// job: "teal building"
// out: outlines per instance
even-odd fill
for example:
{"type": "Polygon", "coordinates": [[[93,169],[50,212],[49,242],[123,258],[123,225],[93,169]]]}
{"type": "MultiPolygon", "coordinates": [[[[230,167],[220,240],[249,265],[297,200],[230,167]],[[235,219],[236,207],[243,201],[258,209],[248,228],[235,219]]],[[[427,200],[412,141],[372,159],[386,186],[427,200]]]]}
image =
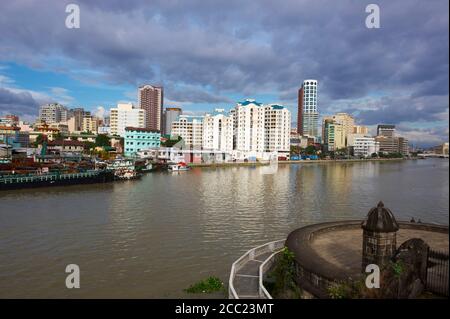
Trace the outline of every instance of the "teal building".
{"type": "Polygon", "coordinates": [[[128,157],[132,157],[136,155],[138,151],[153,148],[159,148],[160,144],[161,132],[144,128],[126,127],[124,137],[124,155],[128,157]]]}

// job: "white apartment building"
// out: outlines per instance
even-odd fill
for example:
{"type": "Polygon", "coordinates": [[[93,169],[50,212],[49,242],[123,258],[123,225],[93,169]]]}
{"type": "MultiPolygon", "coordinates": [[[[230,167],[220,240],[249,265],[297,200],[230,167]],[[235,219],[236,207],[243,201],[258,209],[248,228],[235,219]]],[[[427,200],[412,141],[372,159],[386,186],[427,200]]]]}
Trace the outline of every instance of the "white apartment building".
{"type": "Polygon", "coordinates": [[[110,108],[110,125],[111,135],[118,135],[123,137],[125,133],[125,128],[128,127],[145,128],[145,109],[140,109],[134,108],[131,103],[119,103],[116,108],[110,108]]]}
{"type": "Polygon", "coordinates": [[[353,155],[357,157],[370,157],[374,153],[378,153],[380,149],[379,142],[374,139],[376,138],[357,134],[352,134],[348,136],[348,140],[349,146],[353,148],[353,155]]]}
{"type": "Polygon", "coordinates": [[[217,109],[211,114],[206,114],[203,119],[203,149],[208,150],[231,152],[233,149],[233,116],[226,114],[224,109],[217,109]]]}
{"type": "Polygon", "coordinates": [[[264,152],[272,152],[276,151],[280,153],[286,153],[288,156],[290,152],[290,142],[291,120],[291,113],[286,107],[276,104],[268,105],[264,106],[265,112],[265,145],[264,152]]]}
{"type": "Polygon", "coordinates": [[[238,102],[233,113],[235,124],[234,122],[235,129],[234,133],[235,137],[235,150],[243,152],[256,152],[260,153],[264,152],[265,146],[265,108],[262,104],[252,100],[248,99],[243,102],[238,102]]]}
{"type": "Polygon", "coordinates": [[[68,120],[68,109],[62,105],[58,103],[53,103],[49,104],[46,104],[41,106],[39,112],[39,120],[40,122],[44,122],[48,124],[54,123],[65,122],[68,120]]]}
{"type": "Polygon", "coordinates": [[[180,136],[184,141],[186,147],[193,148],[201,149],[203,145],[203,122],[204,116],[179,115],[178,119],[172,122],[171,131],[171,136],[176,137],[180,136]]]}

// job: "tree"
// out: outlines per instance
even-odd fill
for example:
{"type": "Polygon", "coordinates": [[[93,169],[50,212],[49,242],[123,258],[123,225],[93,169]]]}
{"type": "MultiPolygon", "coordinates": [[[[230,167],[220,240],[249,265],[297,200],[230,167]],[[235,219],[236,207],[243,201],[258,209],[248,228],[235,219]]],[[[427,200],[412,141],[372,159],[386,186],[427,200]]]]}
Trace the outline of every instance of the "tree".
{"type": "Polygon", "coordinates": [[[95,143],[96,146],[101,147],[110,146],[110,139],[107,135],[103,134],[100,134],[96,136],[95,143]]]}
{"type": "Polygon", "coordinates": [[[312,145],[310,145],[306,147],[305,150],[306,155],[316,155],[317,152],[315,147],[312,145]]]}
{"type": "Polygon", "coordinates": [[[44,141],[45,139],[46,141],[46,136],[42,134],[39,134],[36,138],[35,143],[34,141],[34,146],[37,147],[37,146],[42,144],[44,141]]]}

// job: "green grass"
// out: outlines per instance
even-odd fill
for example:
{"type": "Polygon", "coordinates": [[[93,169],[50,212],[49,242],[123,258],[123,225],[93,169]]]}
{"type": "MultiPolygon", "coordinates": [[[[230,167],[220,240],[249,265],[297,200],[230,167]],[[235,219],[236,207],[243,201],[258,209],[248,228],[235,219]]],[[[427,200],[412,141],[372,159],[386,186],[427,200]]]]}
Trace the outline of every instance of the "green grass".
{"type": "Polygon", "coordinates": [[[188,288],[184,290],[185,292],[190,293],[210,293],[220,291],[224,289],[224,285],[222,281],[218,278],[213,276],[211,276],[192,285],[188,288]]]}

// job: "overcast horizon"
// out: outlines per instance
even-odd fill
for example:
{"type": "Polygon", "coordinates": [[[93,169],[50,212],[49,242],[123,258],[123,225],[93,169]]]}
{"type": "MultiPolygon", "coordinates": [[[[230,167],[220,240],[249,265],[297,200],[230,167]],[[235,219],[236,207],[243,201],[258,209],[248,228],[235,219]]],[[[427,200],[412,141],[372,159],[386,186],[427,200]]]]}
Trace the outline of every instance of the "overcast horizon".
{"type": "Polygon", "coordinates": [[[16,0],[0,4],[0,114],[14,113],[29,121],[37,116],[39,106],[49,102],[58,102],[69,107],[81,107],[96,112],[100,106],[108,109],[123,101],[137,102],[137,86],[145,83],[164,86],[164,107],[179,106],[186,112],[197,114],[219,108],[230,109],[237,102],[249,97],[265,103],[280,103],[290,108],[294,122],[297,112],[297,92],[304,79],[318,79],[318,108],[321,115],[347,112],[355,116],[358,124],[369,126],[373,130],[377,124],[395,124],[399,133],[418,146],[431,146],[448,141],[449,127],[449,17],[447,0],[418,1],[409,0],[379,1],[381,29],[369,29],[365,26],[367,1],[340,0],[336,1],[269,0],[251,1],[203,1],[199,0],[173,1],[168,0],[50,1],[16,0]],[[64,9],[70,2],[80,6],[80,29],[68,29],[65,25],[67,14],[64,9]]]}

